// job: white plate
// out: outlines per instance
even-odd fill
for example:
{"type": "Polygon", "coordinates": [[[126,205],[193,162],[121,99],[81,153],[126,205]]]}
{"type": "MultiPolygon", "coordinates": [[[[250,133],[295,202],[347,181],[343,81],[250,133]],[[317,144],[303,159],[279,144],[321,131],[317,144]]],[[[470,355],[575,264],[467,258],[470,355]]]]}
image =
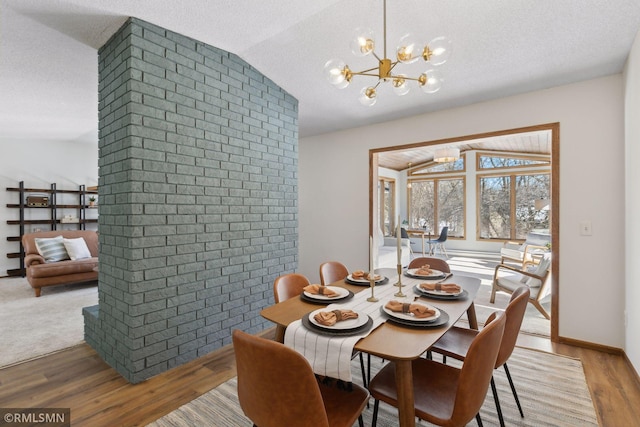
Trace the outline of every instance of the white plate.
{"type": "Polygon", "coordinates": [[[319,300],[336,300],[346,296],[350,293],[347,289],[336,286],[328,286],[332,290],[338,293],[338,295],[331,297],[324,295],[312,294],[304,290],[304,295],[309,298],[319,300]]]}
{"type": "Polygon", "coordinates": [[[326,308],[322,308],[309,313],[309,321],[314,325],[320,328],[331,330],[345,330],[354,329],[363,326],[368,322],[369,318],[365,313],[360,312],[356,311],[358,318],[341,321],[332,326],[323,325],[317,322],[314,317],[318,312],[322,312],[333,311],[326,308]]]}
{"type": "Polygon", "coordinates": [[[414,304],[418,304],[426,307],[430,309],[435,310],[435,315],[430,317],[424,318],[416,318],[413,314],[409,313],[405,313],[395,312],[387,308],[386,305],[382,307],[384,312],[388,315],[392,317],[404,320],[415,322],[430,322],[435,320],[440,317],[440,311],[436,308],[430,305],[422,303],[416,302],[411,303],[414,304]]]}
{"type": "MultiPolygon", "coordinates": [[[[354,278],[351,273],[347,277],[348,280],[359,282],[368,283],[371,282],[365,277],[354,278]]],[[[384,280],[384,277],[381,275],[374,275],[375,278],[375,276],[379,277],[375,280],[376,283],[384,280]]]]}
{"type": "Polygon", "coordinates": [[[452,293],[444,291],[428,290],[421,287],[420,288],[420,284],[416,284],[418,285],[415,285],[417,291],[433,295],[442,296],[458,296],[463,293],[463,289],[461,287],[461,291],[456,293],[452,293]]]}
{"type": "Polygon", "coordinates": [[[425,275],[420,274],[416,274],[416,271],[420,270],[418,268],[414,269],[408,269],[407,272],[410,275],[415,277],[428,279],[431,278],[441,278],[446,274],[441,271],[433,269],[431,269],[431,274],[425,275]]]}

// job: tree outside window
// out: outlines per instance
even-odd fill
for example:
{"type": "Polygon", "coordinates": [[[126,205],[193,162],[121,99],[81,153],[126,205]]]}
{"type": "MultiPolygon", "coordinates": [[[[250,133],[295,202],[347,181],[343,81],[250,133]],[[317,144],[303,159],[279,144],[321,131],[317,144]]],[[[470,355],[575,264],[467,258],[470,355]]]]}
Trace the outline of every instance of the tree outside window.
{"type": "Polygon", "coordinates": [[[464,237],[465,205],[464,178],[449,178],[445,179],[429,179],[412,181],[409,197],[409,227],[416,229],[422,228],[437,235],[444,226],[449,227],[448,235],[454,237],[464,237]]]}
{"type": "Polygon", "coordinates": [[[479,229],[480,239],[503,239],[508,240],[525,239],[528,232],[535,228],[549,228],[548,211],[540,211],[535,208],[535,199],[549,199],[550,189],[550,178],[548,173],[530,174],[513,174],[501,176],[480,177],[478,182],[479,198],[479,229]]]}

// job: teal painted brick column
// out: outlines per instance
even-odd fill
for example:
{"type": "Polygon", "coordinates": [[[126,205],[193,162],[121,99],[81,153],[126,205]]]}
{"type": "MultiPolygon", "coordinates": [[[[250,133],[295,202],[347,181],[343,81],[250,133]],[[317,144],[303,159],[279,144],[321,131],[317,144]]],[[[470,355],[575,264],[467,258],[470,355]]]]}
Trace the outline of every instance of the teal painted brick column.
{"type": "Polygon", "coordinates": [[[237,328],[256,333],[272,325],[260,318],[259,311],[273,302],[272,281],[279,275],[297,268],[298,211],[297,206],[297,100],[235,55],[131,17],[99,51],[99,144],[100,246],[99,305],[84,310],[86,341],[130,382],[138,382],[231,343],[231,330],[237,328]]]}

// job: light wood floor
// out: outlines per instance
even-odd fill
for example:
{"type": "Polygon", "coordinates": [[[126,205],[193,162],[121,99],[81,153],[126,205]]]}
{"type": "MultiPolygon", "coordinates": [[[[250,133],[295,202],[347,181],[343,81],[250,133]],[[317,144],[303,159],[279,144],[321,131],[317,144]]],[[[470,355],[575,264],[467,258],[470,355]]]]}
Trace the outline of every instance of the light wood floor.
{"type": "MultiPolygon", "coordinates": [[[[143,426],[168,413],[236,375],[233,348],[227,347],[136,385],[128,384],[116,371],[111,368],[85,343],[39,359],[0,369],[0,408],[22,408],[45,407],[70,408],[72,426],[143,426]]],[[[551,343],[548,339],[521,334],[518,345],[575,357],[582,360],[588,384],[601,426],[637,426],[640,422],[640,390],[634,371],[628,367],[623,357],[583,348],[551,343]]],[[[263,335],[270,338],[274,337],[274,330],[269,330],[263,335]]]]}

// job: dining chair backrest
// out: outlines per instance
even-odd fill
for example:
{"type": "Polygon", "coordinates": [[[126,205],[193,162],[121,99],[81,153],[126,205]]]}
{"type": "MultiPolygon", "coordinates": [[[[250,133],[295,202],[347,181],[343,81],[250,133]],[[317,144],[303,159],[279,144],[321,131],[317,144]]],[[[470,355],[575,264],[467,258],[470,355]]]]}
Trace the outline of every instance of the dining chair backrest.
{"type": "Polygon", "coordinates": [[[446,226],[442,228],[440,235],[437,240],[439,242],[444,242],[447,240],[448,232],[448,226],[446,226]]]}
{"type": "Polygon", "coordinates": [[[315,376],[310,365],[302,355],[280,343],[251,335],[239,330],[234,330],[232,336],[237,368],[237,391],[240,407],[248,418],[257,426],[264,427],[298,426],[303,427],[328,427],[329,423],[322,396],[315,376]]]}
{"type": "Polygon", "coordinates": [[[325,262],[320,265],[319,273],[322,286],[325,286],[330,284],[344,279],[348,276],[349,272],[346,266],[339,262],[335,261],[328,261],[330,262],[325,262]]]}
{"type": "Polygon", "coordinates": [[[530,294],[529,288],[525,286],[521,286],[512,293],[509,303],[505,310],[506,318],[506,323],[498,355],[496,360],[495,369],[506,363],[514,350],[518,336],[526,310],[530,294]]]}
{"type": "Polygon", "coordinates": [[[502,312],[495,312],[490,315],[485,326],[476,336],[470,346],[459,376],[458,385],[451,422],[451,425],[465,425],[467,421],[475,417],[482,406],[492,377],[506,322],[506,315],[502,312]]]}
{"type": "Polygon", "coordinates": [[[295,273],[290,273],[288,274],[282,275],[276,278],[274,282],[274,295],[275,303],[281,302],[301,294],[304,287],[309,285],[310,283],[306,276],[295,273]]]}
{"type": "Polygon", "coordinates": [[[449,273],[451,272],[449,264],[444,260],[438,258],[430,257],[419,257],[414,259],[410,262],[408,267],[409,269],[418,268],[428,264],[430,268],[441,271],[445,273],[449,273]]]}

